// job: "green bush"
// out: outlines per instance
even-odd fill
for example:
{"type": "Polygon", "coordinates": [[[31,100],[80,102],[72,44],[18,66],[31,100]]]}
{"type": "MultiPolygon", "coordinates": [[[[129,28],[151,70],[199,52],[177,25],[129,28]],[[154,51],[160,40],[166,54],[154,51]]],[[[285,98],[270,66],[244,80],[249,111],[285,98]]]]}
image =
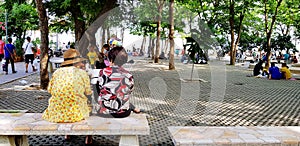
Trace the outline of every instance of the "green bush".
{"type": "Polygon", "coordinates": [[[17,57],[18,56],[23,56],[23,48],[22,50],[23,41],[19,40],[16,40],[14,46],[15,44],[16,50],[17,57]]]}

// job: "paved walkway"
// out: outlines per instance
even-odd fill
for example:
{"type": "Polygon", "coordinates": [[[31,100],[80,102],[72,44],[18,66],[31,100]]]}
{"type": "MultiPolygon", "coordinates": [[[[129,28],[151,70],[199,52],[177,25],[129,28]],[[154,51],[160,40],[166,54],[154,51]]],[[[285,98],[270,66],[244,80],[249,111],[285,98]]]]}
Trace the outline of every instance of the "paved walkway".
{"type": "MultiPolygon", "coordinates": [[[[16,62],[15,65],[15,70],[18,72],[14,74],[13,75],[11,70],[11,66],[9,63],[8,70],[8,74],[7,76],[3,70],[2,71],[2,67],[1,65],[0,78],[0,85],[9,82],[13,81],[18,79],[32,74],[36,73],[38,72],[32,72],[32,69],[30,65],[29,66],[28,68],[29,72],[27,73],[25,73],[25,62],[16,62]]],[[[39,67],[38,70],[39,72],[39,67]]]]}
{"type": "MultiPolygon", "coordinates": [[[[132,71],[135,78],[135,89],[133,93],[132,101],[137,107],[141,107],[148,110],[147,117],[150,127],[150,136],[139,136],[140,145],[172,145],[172,141],[167,128],[169,126],[299,126],[300,122],[300,89],[299,91],[300,84],[299,80],[294,81],[278,80],[270,80],[251,77],[245,77],[253,72],[240,67],[235,67],[226,65],[222,62],[210,62],[209,65],[195,65],[191,81],[192,64],[183,64],[176,60],[176,71],[168,71],[168,62],[158,64],[148,63],[152,60],[134,57],[135,64],[126,66],[132,71]]],[[[0,85],[0,109],[24,109],[38,113],[43,112],[47,106],[50,95],[44,91],[16,91],[8,89],[20,84],[19,80],[0,85]]],[[[63,136],[29,136],[30,145],[84,145],[84,136],[74,136],[72,141],[64,141],[63,136]]],[[[94,145],[117,145],[119,138],[118,136],[93,136],[94,140],[94,145]]],[[[33,74],[33,75],[22,78],[30,83],[35,82],[39,82],[39,74],[33,74]]]]}

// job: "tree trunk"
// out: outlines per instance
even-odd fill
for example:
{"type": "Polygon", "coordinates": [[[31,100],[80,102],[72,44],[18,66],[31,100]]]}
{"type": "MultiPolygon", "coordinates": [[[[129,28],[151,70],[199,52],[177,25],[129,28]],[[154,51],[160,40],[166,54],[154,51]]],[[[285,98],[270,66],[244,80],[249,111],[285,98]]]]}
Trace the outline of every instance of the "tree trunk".
{"type": "Polygon", "coordinates": [[[79,1],[80,0],[71,0],[72,6],[70,11],[71,11],[72,16],[74,20],[75,26],[75,41],[78,42],[79,42],[79,41],[83,34],[85,30],[85,23],[81,18],[83,15],[83,13],[80,8],[79,1]]]}
{"type": "Polygon", "coordinates": [[[38,13],[39,19],[39,26],[41,33],[41,43],[40,47],[41,51],[40,58],[40,85],[41,89],[47,89],[49,81],[48,68],[48,50],[49,40],[48,36],[49,32],[48,25],[48,18],[46,12],[46,11],[43,5],[42,0],[36,0],[36,5],[38,13]]]}
{"type": "MultiPolygon", "coordinates": [[[[117,6],[117,0],[103,0],[103,6],[104,6],[100,12],[98,13],[97,18],[88,28],[81,37],[80,41],[78,47],[79,45],[80,50],[79,50],[82,56],[86,57],[86,55],[88,51],[88,49],[87,49],[90,44],[92,45],[96,45],[96,40],[95,35],[98,30],[101,26],[103,26],[105,21],[102,21],[106,19],[109,13],[109,11],[117,6]]],[[[109,34],[109,30],[107,33],[109,34]]],[[[109,38],[109,35],[108,36],[109,38]]]]}
{"type": "Polygon", "coordinates": [[[270,64],[271,52],[271,38],[273,27],[276,21],[276,17],[278,12],[278,9],[281,4],[282,0],[278,0],[277,2],[278,2],[276,7],[274,15],[272,16],[272,20],[270,26],[270,28],[268,28],[267,11],[267,0],[264,0],[265,10],[264,9],[265,19],[265,30],[267,37],[267,48],[266,52],[267,62],[265,66],[267,68],[269,68],[270,64]]]}
{"type": "Polygon", "coordinates": [[[170,15],[169,13],[170,17],[169,15],[170,19],[170,27],[169,32],[170,30],[169,36],[170,46],[169,61],[169,70],[173,70],[175,69],[174,60],[174,0],[170,0],[170,7],[169,5],[170,9],[169,7],[170,11],[169,9],[170,13],[169,11],[170,15]]]}
{"type": "Polygon", "coordinates": [[[158,0],[156,0],[158,9],[158,13],[157,26],[157,35],[156,46],[156,50],[155,54],[154,63],[158,63],[159,62],[160,46],[160,41],[161,35],[160,37],[161,29],[161,18],[164,1],[158,0]]]}
{"type": "Polygon", "coordinates": [[[106,30],[107,36],[107,44],[109,44],[109,40],[111,36],[110,37],[110,32],[109,27],[108,25],[106,30]]]}
{"type": "Polygon", "coordinates": [[[147,54],[148,54],[148,58],[150,58],[151,48],[151,43],[152,39],[150,34],[149,36],[149,40],[147,54]]]}
{"type": "Polygon", "coordinates": [[[154,60],[155,56],[154,47],[155,49],[154,45],[155,47],[155,39],[152,39],[151,52],[152,56],[152,60],[154,60]]]}
{"type": "Polygon", "coordinates": [[[160,28],[161,28],[160,24],[161,26],[160,21],[158,21],[157,24],[157,35],[156,44],[156,48],[154,62],[157,63],[158,63],[159,59],[160,47],[160,28]]]}
{"type": "MultiPolygon", "coordinates": [[[[102,31],[102,42],[101,49],[103,45],[106,44],[106,39],[105,32],[105,28],[103,26],[102,31]]],[[[102,53],[103,53],[103,52],[102,51],[102,53]]]]}
{"type": "Polygon", "coordinates": [[[235,65],[236,53],[236,49],[234,43],[235,39],[234,38],[234,2],[231,0],[230,1],[230,20],[229,18],[230,25],[230,29],[231,41],[230,50],[231,50],[230,57],[231,55],[230,60],[230,65],[235,65]]]}
{"type": "MultiPolygon", "coordinates": [[[[167,55],[168,53],[168,41],[169,43],[168,39],[165,40],[164,51],[167,55]]],[[[170,31],[170,30],[169,29],[169,31],[170,31]]]]}
{"type": "Polygon", "coordinates": [[[235,51],[237,47],[239,43],[241,35],[242,29],[242,24],[244,16],[244,14],[245,8],[242,13],[240,15],[240,20],[239,24],[238,28],[239,26],[238,30],[238,34],[237,38],[235,42],[234,48],[236,48],[234,49],[235,51]]]}
{"type": "Polygon", "coordinates": [[[140,49],[140,53],[142,50],[144,53],[144,50],[143,50],[146,42],[146,36],[143,36],[143,38],[142,43],[140,49]]]}
{"type": "Polygon", "coordinates": [[[121,39],[123,43],[124,41],[124,37],[125,29],[124,26],[121,30],[121,39]]]}

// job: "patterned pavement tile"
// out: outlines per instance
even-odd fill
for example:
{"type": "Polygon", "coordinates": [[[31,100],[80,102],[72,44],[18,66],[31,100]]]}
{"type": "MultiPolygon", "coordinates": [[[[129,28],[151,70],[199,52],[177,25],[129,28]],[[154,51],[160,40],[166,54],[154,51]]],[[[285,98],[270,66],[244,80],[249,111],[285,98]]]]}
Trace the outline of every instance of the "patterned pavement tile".
{"type": "MultiPolygon", "coordinates": [[[[196,65],[193,74],[193,80],[190,80],[192,67],[192,64],[182,64],[176,59],[176,70],[172,71],[161,69],[168,67],[168,61],[158,65],[149,63],[149,60],[136,60],[135,64],[127,66],[133,74],[135,78],[135,89],[133,93],[132,103],[138,107],[146,109],[148,114],[147,118],[150,126],[150,135],[146,136],[139,136],[140,145],[173,145],[171,138],[167,129],[168,126],[299,126],[300,122],[300,84],[299,80],[294,81],[276,80],[270,80],[245,76],[253,72],[243,68],[225,65],[223,66],[196,65]],[[185,79],[190,81],[184,82],[180,79],[185,79]]],[[[46,109],[50,95],[44,91],[16,91],[8,89],[20,84],[19,80],[25,80],[29,83],[35,83],[39,81],[39,74],[34,74],[15,81],[0,85],[0,109],[15,109],[38,113],[42,112],[46,109]]],[[[58,145],[83,145],[85,136],[72,136],[71,141],[66,141],[63,136],[29,136],[29,142],[31,146],[58,145]]],[[[93,136],[94,141],[93,145],[118,145],[119,136],[93,136]]]]}

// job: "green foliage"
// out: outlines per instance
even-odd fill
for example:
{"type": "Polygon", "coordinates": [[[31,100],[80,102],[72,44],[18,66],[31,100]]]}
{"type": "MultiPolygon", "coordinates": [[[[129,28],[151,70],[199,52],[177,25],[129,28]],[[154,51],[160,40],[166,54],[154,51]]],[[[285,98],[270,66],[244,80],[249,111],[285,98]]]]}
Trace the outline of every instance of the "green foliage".
{"type": "MultiPolygon", "coordinates": [[[[110,0],[91,0],[75,1],[77,2],[70,0],[51,0],[53,1],[48,1],[45,5],[48,10],[49,14],[50,15],[55,16],[55,18],[51,20],[50,25],[49,27],[51,31],[60,33],[75,29],[74,20],[74,12],[80,11],[82,14],[78,16],[78,19],[84,21],[85,25],[88,26],[92,24],[99,16],[99,14],[108,2],[110,0]]],[[[116,13],[114,14],[118,14],[120,13],[116,13]]]]}
{"type": "MultiPolygon", "coordinates": [[[[10,37],[16,37],[17,39],[14,43],[16,47],[16,51],[18,56],[22,56],[23,54],[22,45],[24,41],[25,35],[27,30],[37,30],[39,21],[35,6],[32,4],[27,4],[26,1],[22,0],[15,1],[11,0],[6,0],[5,3],[0,6],[0,10],[1,14],[0,17],[0,21],[3,22],[5,21],[5,16],[4,14],[6,8],[7,12],[8,24],[8,29],[7,29],[9,38],[10,37]]],[[[5,31],[0,31],[0,35],[5,35],[5,31]]]]}
{"type": "Polygon", "coordinates": [[[279,35],[274,39],[273,40],[271,44],[273,45],[271,47],[275,50],[289,50],[291,49],[295,51],[296,50],[295,46],[291,41],[291,37],[290,35],[284,36],[286,35],[279,35]]]}
{"type": "Polygon", "coordinates": [[[239,45],[243,51],[250,50],[252,50],[254,48],[260,48],[264,42],[264,38],[257,36],[257,34],[252,33],[242,32],[241,36],[242,36],[240,40],[239,45]]]}
{"type": "Polygon", "coordinates": [[[0,7],[0,24],[1,22],[0,27],[0,36],[5,36],[5,30],[2,29],[2,27],[5,27],[5,11],[4,7],[0,7]]]}
{"type": "MultiPolygon", "coordinates": [[[[130,24],[129,22],[130,33],[132,34],[146,36],[150,36],[154,37],[156,35],[157,27],[156,29],[157,23],[157,18],[159,14],[158,12],[158,8],[156,4],[153,0],[140,0],[138,6],[132,10],[134,18],[133,20],[130,24]]],[[[180,5],[176,3],[175,4],[174,25],[175,23],[174,30],[175,30],[179,32],[184,32],[183,29],[186,25],[184,21],[187,15],[187,11],[180,5]]],[[[169,21],[169,4],[167,0],[164,4],[162,13],[161,28],[162,26],[161,34],[161,38],[164,39],[168,38],[169,26],[170,28],[169,21]]]]}
{"type": "Polygon", "coordinates": [[[41,42],[40,38],[36,38],[36,39],[32,41],[32,43],[36,48],[38,44],[39,46],[41,43],[41,42]]]}
{"type": "Polygon", "coordinates": [[[14,44],[16,48],[16,52],[17,56],[23,56],[23,48],[22,50],[23,41],[22,41],[19,39],[15,41],[14,44]]]}
{"type": "Polygon", "coordinates": [[[10,32],[9,34],[15,36],[20,39],[24,33],[28,30],[37,30],[38,28],[38,24],[39,22],[37,13],[35,7],[34,7],[31,5],[25,3],[20,5],[16,3],[13,5],[13,9],[9,12],[8,18],[9,18],[8,28],[10,32]]]}

